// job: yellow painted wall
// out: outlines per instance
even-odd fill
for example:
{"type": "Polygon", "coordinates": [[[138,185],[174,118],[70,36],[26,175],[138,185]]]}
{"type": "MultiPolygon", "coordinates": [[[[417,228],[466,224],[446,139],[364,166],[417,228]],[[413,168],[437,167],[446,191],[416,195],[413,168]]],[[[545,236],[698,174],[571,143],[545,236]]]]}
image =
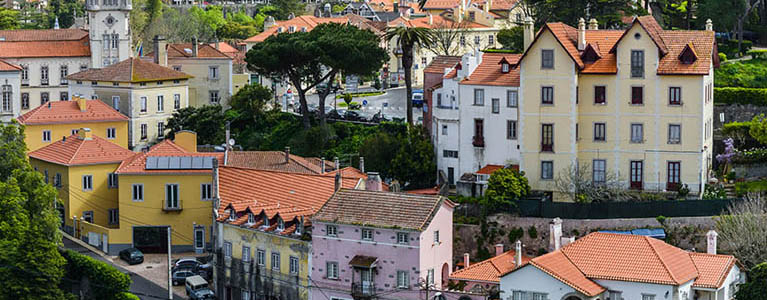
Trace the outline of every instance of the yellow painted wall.
{"type": "Polygon", "coordinates": [[[233,87],[233,95],[235,94],[242,88],[250,83],[250,74],[245,73],[247,74],[234,74],[232,75],[233,87]]]}
{"type": "Polygon", "coordinates": [[[30,152],[46,146],[52,142],[59,141],[65,136],[70,136],[73,130],[81,128],[90,128],[93,134],[106,139],[107,135],[107,128],[116,128],[116,134],[115,139],[108,140],[124,148],[128,148],[128,121],[108,122],[98,122],[78,123],[56,124],[34,125],[27,125],[25,128],[25,141],[30,152]],[[51,130],[51,142],[43,142],[43,130],[51,130]]]}

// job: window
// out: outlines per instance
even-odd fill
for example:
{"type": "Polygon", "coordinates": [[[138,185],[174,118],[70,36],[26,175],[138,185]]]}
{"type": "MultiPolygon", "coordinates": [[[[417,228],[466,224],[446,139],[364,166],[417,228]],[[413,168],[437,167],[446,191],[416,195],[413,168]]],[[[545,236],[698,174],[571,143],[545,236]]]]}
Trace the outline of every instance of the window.
{"type": "Polygon", "coordinates": [[[140,136],[142,140],[148,139],[147,138],[147,124],[141,124],[140,127],[140,136]]]}
{"type": "Polygon", "coordinates": [[[668,143],[671,144],[680,144],[681,140],[681,125],[677,124],[669,124],[668,133],[668,143]]]}
{"type": "Polygon", "coordinates": [[[95,94],[91,96],[91,100],[96,100],[100,99],[97,97],[99,96],[95,94]]]}
{"type": "Polygon", "coordinates": [[[250,248],[246,246],[242,246],[242,261],[246,263],[250,262],[251,258],[250,257],[251,253],[250,252],[250,248]]]}
{"type": "Polygon", "coordinates": [[[482,89],[474,89],[474,103],[472,104],[480,106],[484,105],[484,90],[482,89]]]}
{"type": "Polygon", "coordinates": [[[181,106],[181,95],[179,94],[174,94],[174,109],[179,110],[181,106]]]}
{"type": "Polygon", "coordinates": [[[43,142],[50,142],[51,140],[51,131],[49,130],[43,130],[42,134],[43,132],[42,138],[43,142]]]}
{"type": "Polygon", "coordinates": [[[178,208],[180,207],[179,202],[180,202],[179,197],[179,185],[177,184],[166,184],[166,208],[178,208]]]}
{"type": "Polygon", "coordinates": [[[541,139],[541,151],[546,152],[553,152],[553,124],[542,124],[541,139]]]}
{"type": "Polygon", "coordinates": [[[8,112],[12,111],[12,86],[7,84],[2,86],[2,111],[4,112],[8,112]]]}
{"type": "Polygon", "coordinates": [[[281,231],[285,229],[285,224],[283,219],[279,218],[278,217],[277,224],[278,222],[276,230],[281,231]]]}
{"type": "Polygon", "coordinates": [[[422,57],[421,60],[422,65],[424,65],[424,67],[427,63],[427,57],[422,57]]]}
{"type": "Polygon", "coordinates": [[[434,284],[434,269],[429,269],[427,272],[427,283],[430,285],[434,284]]]}
{"type": "Polygon", "coordinates": [[[491,33],[489,36],[488,34],[488,45],[493,46],[494,44],[494,37],[491,33]]]}
{"type": "Polygon", "coordinates": [[[618,291],[610,291],[608,292],[609,298],[607,299],[612,300],[622,300],[622,292],[618,291]]]}
{"type": "Polygon", "coordinates": [[[604,183],[606,180],[606,160],[599,159],[595,159],[592,164],[593,174],[593,182],[596,183],[604,183]]]}
{"type": "Polygon", "coordinates": [[[606,104],[606,90],[605,86],[595,86],[594,99],[594,103],[597,104],[606,104]]]}
{"type": "Polygon", "coordinates": [[[30,105],[29,104],[29,93],[21,93],[21,108],[24,109],[29,109],[30,105]]]}
{"type": "Polygon", "coordinates": [[[631,50],[631,78],[640,78],[644,77],[644,50],[631,50]]]}
{"type": "Polygon", "coordinates": [[[461,35],[459,41],[461,47],[462,45],[462,47],[466,45],[465,36],[461,35]]]}
{"type": "Polygon", "coordinates": [[[409,272],[407,271],[397,271],[397,288],[408,288],[409,286],[409,272]]]}
{"type": "Polygon", "coordinates": [[[273,252],[271,256],[272,258],[271,265],[271,269],[276,271],[280,270],[280,254],[275,252],[273,252]]]}
{"type": "Polygon", "coordinates": [[[337,236],[337,227],[333,225],[326,225],[326,232],[327,236],[331,236],[333,237],[337,236]]]}
{"type": "Polygon", "coordinates": [[[655,300],[655,295],[647,294],[642,294],[642,300],[655,300]]]}
{"type": "Polygon", "coordinates": [[[443,150],[443,157],[448,158],[458,158],[458,151],[448,150],[443,150]]]}
{"type": "Polygon", "coordinates": [[[162,122],[158,122],[157,127],[157,133],[158,137],[164,137],[164,123],[162,122]]]}
{"type": "Polygon", "coordinates": [[[682,104],[681,97],[681,87],[670,87],[669,90],[669,105],[680,105],[682,104]]]}
{"type": "Polygon", "coordinates": [[[41,66],[40,73],[41,71],[41,85],[48,85],[49,83],[49,70],[48,66],[41,66]]]}
{"type": "Polygon", "coordinates": [[[60,101],[67,101],[69,100],[68,93],[69,92],[60,92],[60,101]]]}
{"type": "Polygon", "coordinates": [[[91,223],[93,223],[94,218],[93,213],[94,215],[93,211],[84,211],[82,216],[85,221],[91,223]]]}
{"type": "Polygon", "coordinates": [[[41,101],[41,105],[46,103],[49,102],[50,98],[49,96],[49,92],[41,92],[40,95],[41,101]]]}
{"type": "Polygon", "coordinates": [[[639,86],[633,86],[631,90],[632,90],[631,103],[633,105],[642,105],[643,103],[643,87],[639,86]]]}
{"type": "Polygon", "coordinates": [[[517,139],[517,121],[513,120],[507,120],[507,139],[513,140],[517,139]]]}
{"type": "Polygon", "coordinates": [[[541,179],[545,180],[549,180],[553,179],[553,161],[542,161],[541,164],[541,179]]]}
{"type": "Polygon", "coordinates": [[[298,275],[299,271],[299,261],[297,257],[290,256],[289,259],[289,270],[290,274],[294,275],[298,275]]]}
{"type": "Polygon", "coordinates": [[[146,113],[147,111],[147,97],[140,97],[140,112],[142,113],[146,113]]]}
{"type": "Polygon", "coordinates": [[[68,80],[66,78],[68,74],[68,66],[66,65],[61,65],[60,68],[60,84],[62,85],[66,85],[68,84],[68,80]]]}
{"type": "Polygon", "coordinates": [[[500,99],[498,98],[493,98],[491,99],[492,107],[492,113],[497,114],[500,112],[500,99]]]}
{"type": "Polygon", "coordinates": [[[120,107],[119,109],[120,103],[120,96],[112,96],[112,106],[115,110],[120,111],[120,107]]]}
{"type": "Polygon", "coordinates": [[[507,107],[517,107],[518,105],[518,91],[514,91],[510,90],[508,91],[507,92],[507,107]]]}
{"type": "Polygon", "coordinates": [[[330,279],[338,279],[338,270],[339,272],[338,263],[336,262],[327,262],[326,264],[327,278],[330,279]]]}
{"type": "Polygon", "coordinates": [[[108,188],[117,188],[118,186],[118,174],[114,173],[108,173],[108,188]]]}
{"type": "Polygon", "coordinates": [[[209,91],[210,101],[213,104],[218,104],[220,100],[219,93],[219,91],[214,90],[210,90],[212,91],[209,91]]]}
{"type": "Polygon", "coordinates": [[[553,69],[554,67],[554,50],[550,49],[543,49],[541,55],[542,59],[541,66],[542,69],[553,69]]]}
{"type": "Polygon", "coordinates": [[[71,129],[70,135],[77,135],[79,131],[78,129],[71,129]]]}
{"type": "Polygon", "coordinates": [[[442,103],[442,95],[441,93],[437,93],[436,95],[437,101],[437,107],[441,107],[443,106],[442,103]]]}
{"type": "Polygon", "coordinates": [[[265,256],[265,250],[259,249],[258,249],[256,253],[256,261],[257,265],[261,267],[265,266],[266,259],[265,256]]]}
{"type": "Polygon", "coordinates": [[[158,95],[157,98],[157,111],[160,112],[164,111],[164,96],[162,95],[158,95]]]}
{"type": "Polygon", "coordinates": [[[544,293],[531,292],[527,291],[513,291],[512,294],[511,300],[547,300],[548,298],[548,294],[544,293]]]}
{"type": "Polygon", "coordinates": [[[230,259],[231,259],[232,255],[232,246],[231,242],[224,241],[224,254],[225,258],[230,259]]]}
{"type": "Polygon", "coordinates": [[[84,71],[88,69],[88,66],[83,64],[82,66],[81,64],[79,70],[82,71],[84,71]]]}
{"type": "Polygon", "coordinates": [[[45,170],[44,171],[44,180],[46,184],[49,183],[49,174],[47,169],[45,170]]]}
{"type": "Polygon", "coordinates": [[[107,128],[106,135],[108,140],[109,139],[115,139],[116,137],[116,128],[107,128]]]}
{"type": "Polygon", "coordinates": [[[435,232],[434,230],[433,239],[434,239],[433,242],[435,244],[439,244],[440,242],[439,236],[439,232],[437,229],[435,232]]]}
{"type": "Polygon", "coordinates": [[[53,185],[55,187],[56,187],[60,188],[62,185],[62,181],[61,183],[62,178],[60,173],[57,172],[54,178],[53,185]]]}
{"type": "MultiPolygon", "coordinates": [[[[475,45],[479,46],[480,44],[481,39],[479,35],[476,35],[474,38],[475,45]]],[[[472,13],[474,12],[470,12],[470,14],[472,13]]]]}
{"type": "Polygon", "coordinates": [[[133,184],[132,187],[132,201],[143,201],[144,199],[144,193],[143,184],[133,184]]]}
{"type": "Polygon", "coordinates": [[[677,161],[668,161],[667,164],[667,190],[674,191],[678,190],[680,186],[680,180],[681,162],[677,161]]]}
{"type": "Polygon", "coordinates": [[[595,123],[594,126],[594,141],[606,141],[606,124],[604,123],[595,123]]]}
{"type": "Polygon", "coordinates": [[[371,229],[363,229],[361,230],[362,236],[362,240],[371,241],[373,240],[373,230],[371,229]]]}
{"type": "Polygon", "coordinates": [[[552,105],[554,100],[553,96],[554,92],[554,88],[549,86],[550,87],[542,87],[541,90],[541,103],[544,104],[552,105]]]}
{"type": "Polygon", "coordinates": [[[244,300],[250,300],[250,292],[244,289],[241,289],[241,299],[244,300]]]}
{"type": "Polygon", "coordinates": [[[210,66],[209,69],[209,79],[219,79],[219,67],[215,66],[210,66]]]}
{"type": "Polygon", "coordinates": [[[109,209],[108,212],[108,223],[111,225],[115,225],[119,224],[119,216],[118,209],[109,209]]]}
{"type": "Polygon", "coordinates": [[[409,242],[409,234],[407,233],[406,233],[401,232],[397,233],[397,243],[400,244],[408,244],[409,242]]]}
{"type": "Polygon", "coordinates": [[[93,190],[93,176],[91,175],[83,175],[82,178],[82,189],[85,191],[89,191],[93,190]]]}
{"type": "Polygon", "coordinates": [[[21,65],[22,68],[21,73],[21,80],[24,81],[28,81],[23,85],[28,85],[29,74],[29,70],[28,65],[21,65]]]}
{"type": "Polygon", "coordinates": [[[201,184],[201,200],[211,200],[213,199],[212,190],[212,184],[208,183],[205,183],[201,184]]]}
{"type": "Polygon", "coordinates": [[[483,147],[484,145],[484,134],[483,136],[484,128],[484,124],[483,119],[475,119],[474,122],[474,136],[473,145],[477,147],[483,147]]]}
{"type": "Polygon", "coordinates": [[[644,139],[643,138],[643,124],[631,124],[631,129],[630,136],[631,140],[629,140],[633,143],[642,143],[644,139]]]}
{"type": "Polygon", "coordinates": [[[448,135],[448,126],[444,124],[442,126],[442,135],[448,135]]]}

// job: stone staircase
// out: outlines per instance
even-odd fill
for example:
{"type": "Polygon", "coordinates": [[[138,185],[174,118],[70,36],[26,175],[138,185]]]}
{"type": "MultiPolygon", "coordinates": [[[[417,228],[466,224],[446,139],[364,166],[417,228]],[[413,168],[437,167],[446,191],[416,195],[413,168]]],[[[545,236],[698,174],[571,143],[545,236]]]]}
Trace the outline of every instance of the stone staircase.
{"type": "Polygon", "coordinates": [[[731,199],[736,198],[735,185],[731,183],[724,183],[723,186],[726,193],[726,197],[729,199],[731,199]]]}

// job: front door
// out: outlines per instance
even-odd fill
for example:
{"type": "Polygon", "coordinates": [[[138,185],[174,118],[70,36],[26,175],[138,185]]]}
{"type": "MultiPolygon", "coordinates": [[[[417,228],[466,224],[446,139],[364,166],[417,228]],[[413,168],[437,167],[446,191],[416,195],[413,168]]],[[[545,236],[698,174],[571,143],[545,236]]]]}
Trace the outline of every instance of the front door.
{"type": "Polygon", "coordinates": [[[448,167],[448,182],[450,185],[454,185],[455,184],[454,177],[454,168],[452,167],[448,167]]]}
{"type": "Polygon", "coordinates": [[[641,190],[643,187],[643,161],[630,161],[630,189],[636,189],[641,190]]]}
{"type": "Polygon", "coordinates": [[[373,292],[372,275],[371,270],[369,269],[362,269],[361,272],[361,278],[362,290],[363,294],[369,295],[373,292]]]}
{"type": "Polygon", "coordinates": [[[667,190],[672,191],[677,191],[680,186],[680,168],[681,170],[680,162],[668,162],[667,171],[668,175],[667,182],[667,190]]]}
{"type": "Polygon", "coordinates": [[[195,252],[199,254],[203,252],[205,244],[204,237],[205,235],[204,228],[195,228],[194,230],[194,234],[195,252]]]}

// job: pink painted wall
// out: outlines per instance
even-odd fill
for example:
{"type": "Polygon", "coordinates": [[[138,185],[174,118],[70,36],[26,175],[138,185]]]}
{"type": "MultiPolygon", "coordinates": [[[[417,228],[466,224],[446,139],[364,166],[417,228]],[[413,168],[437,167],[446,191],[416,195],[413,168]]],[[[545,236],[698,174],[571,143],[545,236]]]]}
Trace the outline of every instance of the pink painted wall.
{"type": "Polygon", "coordinates": [[[442,273],[443,265],[447,264],[448,273],[453,269],[452,260],[453,232],[453,208],[449,207],[447,204],[443,203],[441,208],[437,212],[424,232],[422,233],[419,241],[420,245],[420,270],[423,278],[425,279],[429,269],[434,269],[435,274],[434,285],[439,288],[443,287],[442,273]],[[434,232],[439,230],[439,244],[434,244],[434,232]]]}

